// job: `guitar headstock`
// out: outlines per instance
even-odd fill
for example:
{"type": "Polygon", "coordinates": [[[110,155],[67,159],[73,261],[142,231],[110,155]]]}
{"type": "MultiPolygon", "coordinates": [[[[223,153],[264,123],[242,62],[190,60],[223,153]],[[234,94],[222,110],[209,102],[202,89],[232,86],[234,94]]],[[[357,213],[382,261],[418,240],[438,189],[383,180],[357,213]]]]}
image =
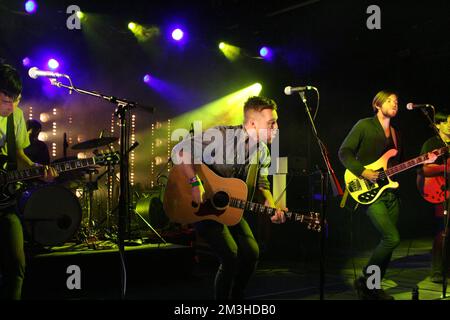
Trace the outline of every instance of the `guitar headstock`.
{"type": "Polygon", "coordinates": [[[307,215],[308,217],[307,228],[310,230],[318,232],[321,232],[321,228],[320,213],[315,212],[311,212],[307,215]]]}
{"type": "Polygon", "coordinates": [[[117,152],[109,152],[107,153],[102,153],[98,154],[94,157],[96,165],[97,164],[102,165],[106,165],[110,164],[111,165],[115,165],[119,163],[120,159],[119,153],[117,152]]]}

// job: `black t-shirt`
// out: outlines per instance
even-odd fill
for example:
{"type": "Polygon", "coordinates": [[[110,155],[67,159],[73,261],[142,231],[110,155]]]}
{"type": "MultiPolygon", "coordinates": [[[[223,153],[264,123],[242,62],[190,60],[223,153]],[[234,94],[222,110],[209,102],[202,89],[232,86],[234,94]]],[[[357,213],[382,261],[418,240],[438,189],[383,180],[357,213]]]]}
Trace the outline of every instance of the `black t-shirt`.
{"type": "MultiPolygon", "coordinates": [[[[439,148],[445,147],[445,145],[442,140],[438,137],[437,136],[433,136],[426,141],[425,142],[422,147],[420,154],[424,154],[439,148]]],[[[438,157],[434,163],[437,164],[443,164],[443,157],[438,157]]]]}
{"type": "Polygon", "coordinates": [[[47,145],[42,141],[38,140],[31,140],[30,143],[31,143],[28,147],[24,149],[24,152],[33,162],[41,164],[46,165],[50,163],[50,159],[49,152],[47,145]]]}

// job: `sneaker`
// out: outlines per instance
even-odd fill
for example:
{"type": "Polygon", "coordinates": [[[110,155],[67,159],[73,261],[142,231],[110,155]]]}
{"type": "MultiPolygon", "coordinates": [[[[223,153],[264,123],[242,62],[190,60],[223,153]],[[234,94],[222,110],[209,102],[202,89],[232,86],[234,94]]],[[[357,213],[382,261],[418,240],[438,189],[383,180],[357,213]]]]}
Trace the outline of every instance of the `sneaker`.
{"type": "Polygon", "coordinates": [[[354,287],[360,300],[377,300],[373,290],[369,290],[367,287],[366,282],[366,278],[362,277],[360,277],[354,280],[354,287]]]}
{"type": "Polygon", "coordinates": [[[375,292],[374,296],[376,297],[376,300],[395,300],[395,298],[387,293],[382,289],[376,289],[375,292]]]}

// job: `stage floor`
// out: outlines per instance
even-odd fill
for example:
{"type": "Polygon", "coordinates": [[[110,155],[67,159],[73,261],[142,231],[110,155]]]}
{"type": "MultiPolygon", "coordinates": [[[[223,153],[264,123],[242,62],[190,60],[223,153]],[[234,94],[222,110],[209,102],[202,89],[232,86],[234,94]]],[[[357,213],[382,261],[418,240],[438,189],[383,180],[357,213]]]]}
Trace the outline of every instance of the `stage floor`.
{"type": "MultiPolygon", "coordinates": [[[[209,251],[202,247],[169,244],[147,244],[126,247],[127,283],[126,298],[134,300],[212,300],[214,276],[217,263],[209,251]]],[[[68,244],[62,247],[52,248],[52,252],[35,255],[28,265],[26,286],[24,284],[24,299],[98,299],[102,300],[119,299],[121,286],[119,253],[116,248],[97,250],[77,248],[68,244]],[[71,265],[77,265],[81,268],[82,285],[80,290],[70,290],[66,288],[67,267],[71,265]]],[[[319,300],[319,259],[304,261],[262,259],[254,276],[250,281],[247,292],[248,299],[257,300],[319,300]]],[[[395,253],[383,284],[384,289],[398,300],[411,300],[413,287],[419,286],[419,300],[435,300],[442,299],[442,285],[430,281],[431,239],[403,240],[395,253]]],[[[353,253],[336,251],[327,255],[325,261],[325,276],[324,296],[326,300],[356,300],[357,296],[352,286],[353,279],[367,260],[370,252],[353,253]]]]}

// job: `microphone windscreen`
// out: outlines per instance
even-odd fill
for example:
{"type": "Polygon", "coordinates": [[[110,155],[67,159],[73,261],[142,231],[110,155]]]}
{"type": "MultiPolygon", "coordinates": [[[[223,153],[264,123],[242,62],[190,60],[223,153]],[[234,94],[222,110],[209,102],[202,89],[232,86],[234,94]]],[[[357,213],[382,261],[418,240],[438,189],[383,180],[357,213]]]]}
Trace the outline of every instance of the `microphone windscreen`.
{"type": "Polygon", "coordinates": [[[292,93],[291,88],[292,90],[291,86],[287,86],[286,88],[285,86],[284,93],[287,95],[291,95],[292,93]]]}
{"type": "Polygon", "coordinates": [[[37,77],[36,71],[39,69],[37,67],[33,67],[29,69],[28,75],[33,79],[37,79],[38,75],[37,77]]]}

